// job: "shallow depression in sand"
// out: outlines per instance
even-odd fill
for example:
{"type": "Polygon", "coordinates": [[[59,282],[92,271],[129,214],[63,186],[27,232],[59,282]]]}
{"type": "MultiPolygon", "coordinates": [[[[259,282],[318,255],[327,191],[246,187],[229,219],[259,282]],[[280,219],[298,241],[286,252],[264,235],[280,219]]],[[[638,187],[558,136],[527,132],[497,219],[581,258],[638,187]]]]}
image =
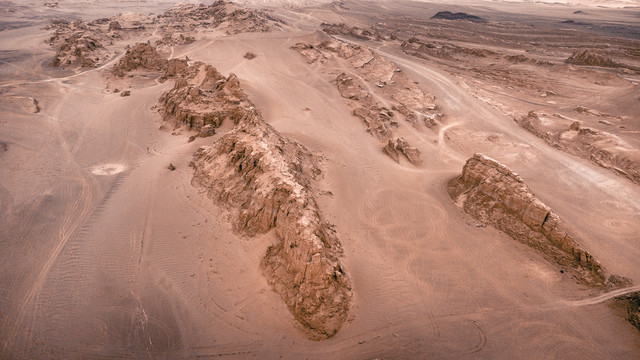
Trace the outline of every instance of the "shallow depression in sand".
{"type": "Polygon", "coordinates": [[[120,173],[125,170],[126,170],[126,166],[122,164],[113,163],[109,164],[97,165],[89,169],[94,175],[98,175],[105,176],[114,175],[120,173]]]}

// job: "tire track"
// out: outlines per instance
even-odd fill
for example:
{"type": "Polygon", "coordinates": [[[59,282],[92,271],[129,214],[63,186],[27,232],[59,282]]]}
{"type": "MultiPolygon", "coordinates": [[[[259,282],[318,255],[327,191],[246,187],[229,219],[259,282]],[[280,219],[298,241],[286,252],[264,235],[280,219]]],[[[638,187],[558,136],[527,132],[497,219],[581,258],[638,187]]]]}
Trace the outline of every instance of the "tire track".
{"type": "MultiPolygon", "coordinates": [[[[54,112],[49,123],[51,133],[58,139],[68,171],[72,173],[76,179],[80,180],[80,190],[74,200],[65,210],[57,236],[57,240],[53,249],[46,259],[35,280],[20,302],[14,318],[8,325],[8,334],[3,344],[5,350],[13,349],[20,330],[24,323],[25,317],[30,308],[34,307],[34,303],[54,263],[72,235],[88,217],[92,210],[93,197],[97,189],[96,184],[77,163],[74,159],[69,145],[60,126],[60,113],[61,103],[59,103],[54,112]]],[[[74,196],[75,188],[71,185],[66,185],[63,197],[74,196]]],[[[24,334],[29,337],[33,323],[23,330],[24,334]]]]}

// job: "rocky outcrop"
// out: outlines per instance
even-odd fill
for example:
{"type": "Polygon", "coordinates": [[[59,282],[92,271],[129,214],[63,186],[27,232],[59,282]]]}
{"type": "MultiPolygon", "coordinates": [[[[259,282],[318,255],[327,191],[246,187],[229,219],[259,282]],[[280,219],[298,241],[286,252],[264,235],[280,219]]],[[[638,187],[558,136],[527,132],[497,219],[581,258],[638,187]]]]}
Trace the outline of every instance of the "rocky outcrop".
{"type": "MultiPolygon", "coordinates": [[[[368,132],[382,142],[386,143],[395,136],[398,121],[403,119],[415,127],[425,126],[429,128],[436,126],[439,115],[433,112],[437,109],[434,96],[423,92],[412,80],[393,63],[365,47],[332,39],[316,44],[297,43],[293,48],[306,58],[309,63],[319,63],[329,67],[345,65],[351,70],[337,76],[333,82],[341,95],[353,110],[352,114],[363,121],[368,132]]],[[[410,162],[415,165],[420,164],[419,151],[408,144],[406,140],[402,140],[403,149],[407,149],[409,156],[402,151],[399,153],[411,158],[410,162]]],[[[393,153],[398,151],[394,140],[390,148],[388,144],[385,151],[393,159],[397,161],[393,153]]]]}
{"type": "Polygon", "coordinates": [[[168,61],[165,73],[165,78],[174,77],[181,73],[188,65],[188,61],[185,59],[181,59],[175,58],[168,61]]]}
{"type": "Polygon", "coordinates": [[[415,37],[412,37],[407,40],[402,42],[401,47],[403,53],[425,59],[436,58],[446,60],[456,60],[470,56],[477,58],[483,58],[498,55],[493,51],[480,48],[472,48],[464,47],[448,43],[426,42],[415,37]]]}
{"type": "Polygon", "coordinates": [[[186,35],[179,33],[178,34],[170,33],[171,34],[166,34],[159,40],[155,41],[156,46],[165,45],[186,45],[194,43],[196,40],[194,36],[186,35]]]}
{"type": "MultiPolygon", "coordinates": [[[[248,110],[251,106],[243,93],[238,80],[234,73],[225,78],[213,66],[198,62],[190,66],[186,66],[175,75],[175,83],[173,89],[161,96],[160,100],[161,112],[165,121],[172,123],[176,126],[187,125],[190,129],[199,130],[204,126],[211,124],[216,129],[227,119],[236,124],[247,115],[248,110]]],[[[176,72],[177,68],[187,64],[175,60],[168,69],[167,74],[176,72]]]]}
{"type": "Polygon", "coordinates": [[[604,168],[611,170],[640,185],[640,152],[620,138],[608,132],[582,126],[579,122],[573,122],[568,127],[558,130],[550,129],[545,125],[549,121],[545,121],[532,111],[520,118],[519,122],[521,126],[546,141],[550,145],[576,156],[587,159],[604,168]]]}
{"type": "Polygon", "coordinates": [[[115,21],[110,21],[109,26],[107,31],[110,32],[121,30],[122,30],[122,26],[121,25],[118,21],[114,20],[115,21]]]}
{"type": "MultiPolygon", "coordinates": [[[[333,227],[324,219],[313,195],[312,182],[320,173],[319,159],[301,144],[283,137],[263,119],[244,95],[235,76],[224,77],[209,65],[197,64],[185,69],[176,81],[185,83],[177,86],[177,93],[189,93],[198,86],[201,91],[209,91],[207,110],[242,115],[233,119],[236,126],[211,146],[199,148],[190,166],[194,169],[193,184],[207,189],[207,195],[230,212],[235,231],[249,236],[273,231],[278,242],[269,248],[261,263],[263,273],[275,291],[281,296],[296,319],[313,339],[324,339],[335,335],[347,318],[351,297],[350,283],[339,261],[342,251],[333,227]]],[[[178,102],[180,111],[196,114],[187,107],[195,104],[188,102],[178,102]]],[[[174,109],[172,104],[167,109],[174,109]]]]}
{"type": "Polygon", "coordinates": [[[335,82],[338,90],[343,98],[347,99],[352,101],[353,115],[361,119],[366,126],[368,132],[375,136],[380,140],[385,140],[392,136],[392,127],[397,126],[397,122],[393,119],[394,113],[388,109],[380,106],[373,98],[371,94],[366,91],[348,75],[342,73],[336,78],[335,82]]]}
{"type": "Polygon", "coordinates": [[[474,22],[485,22],[485,20],[475,15],[468,14],[463,12],[459,12],[455,13],[448,11],[441,11],[432,16],[431,19],[444,20],[462,20],[474,22]]]}
{"type": "Polygon", "coordinates": [[[640,331],[640,292],[633,292],[616,298],[617,301],[622,301],[626,306],[626,317],[629,322],[640,331]]]}
{"type": "Polygon", "coordinates": [[[57,51],[53,59],[49,63],[50,66],[55,67],[78,66],[83,67],[94,67],[98,64],[106,60],[109,56],[102,42],[102,37],[101,32],[83,21],[77,20],[70,23],[64,20],[58,20],[54,19],[48,27],[48,29],[53,29],[54,33],[46,42],[57,51]]]}
{"type": "Polygon", "coordinates": [[[566,61],[567,63],[571,64],[593,66],[604,67],[617,68],[622,66],[609,58],[604,57],[593,52],[589,50],[575,51],[566,61]]]}
{"type": "Polygon", "coordinates": [[[402,155],[412,164],[418,166],[422,165],[422,161],[421,152],[417,148],[410,146],[407,141],[400,137],[394,140],[390,139],[387,144],[383,149],[383,152],[393,159],[395,162],[400,163],[400,155],[402,155]]]}
{"type": "Polygon", "coordinates": [[[360,28],[356,26],[349,26],[344,23],[323,23],[321,25],[324,32],[330,35],[346,35],[357,39],[377,41],[388,40],[397,40],[397,36],[392,32],[388,31],[385,27],[377,28],[377,26],[370,28],[360,28]]]}
{"type": "Polygon", "coordinates": [[[147,43],[139,43],[127,49],[126,53],[114,67],[112,71],[116,76],[123,77],[128,72],[139,69],[155,71],[161,71],[165,72],[167,70],[168,62],[164,57],[157,52],[156,48],[147,43]]]}
{"type": "Polygon", "coordinates": [[[162,23],[161,30],[165,31],[169,34],[173,34],[177,31],[186,31],[218,29],[228,34],[236,34],[248,32],[268,32],[281,27],[285,23],[281,20],[273,17],[266,11],[248,9],[231,2],[219,0],[208,6],[203,4],[198,5],[190,4],[181,4],[173,7],[162,14],[158,15],[158,19],[162,23]]]}
{"type": "Polygon", "coordinates": [[[477,220],[492,226],[502,231],[514,239],[535,249],[561,266],[571,268],[580,282],[592,285],[604,285],[604,275],[600,264],[565,231],[558,215],[534,196],[521,177],[502,164],[482,154],[476,154],[466,162],[461,176],[451,181],[448,185],[449,194],[463,210],[477,220]]]}

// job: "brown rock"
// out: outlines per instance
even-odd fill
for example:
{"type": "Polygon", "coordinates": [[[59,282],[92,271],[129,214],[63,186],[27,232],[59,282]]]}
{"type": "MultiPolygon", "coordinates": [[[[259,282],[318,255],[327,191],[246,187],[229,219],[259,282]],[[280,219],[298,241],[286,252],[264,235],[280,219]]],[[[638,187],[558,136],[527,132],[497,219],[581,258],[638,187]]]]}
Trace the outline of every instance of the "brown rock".
{"type": "Polygon", "coordinates": [[[186,67],[176,74],[176,78],[174,88],[161,96],[160,101],[164,120],[172,122],[177,126],[185,124],[190,128],[199,131],[204,126],[210,124],[215,128],[219,127],[227,118],[236,124],[248,114],[248,109],[253,106],[246,98],[235,75],[231,73],[227,79],[209,65],[198,62],[186,67]]]}
{"type": "Polygon", "coordinates": [[[108,31],[110,32],[120,30],[122,30],[122,28],[121,24],[117,21],[114,20],[109,23],[109,26],[108,31]]]}
{"type": "Polygon", "coordinates": [[[384,146],[383,151],[386,154],[390,157],[397,163],[399,163],[399,159],[400,160],[398,151],[397,151],[394,143],[393,140],[389,139],[388,143],[384,146]]]}
{"type": "Polygon", "coordinates": [[[616,68],[621,66],[621,65],[610,59],[599,55],[587,49],[588,50],[578,51],[574,52],[565,62],[572,64],[594,66],[616,68]]]}
{"type": "Polygon", "coordinates": [[[618,297],[615,299],[624,303],[626,308],[626,316],[627,320],[635,327],[640,331],[640,292],[634,292],[618,297]]]}
{"type": "MultiPolygon", "coordinates": [[[[545,122],[541,121],[535,112],[530,111],[527,115],[519,120],[521,126],[544,140],[550,145],[574,155],[587,159],[604,168],[609,169],[640,185],[640,151],[611,133],[590,128],[584,127],[577,121],[570,124],[568,128],[548,128],[545,122]]],[[[578,106],[575,110],[581,113],[593,114],[593,110],[578,106]]]]}
{"type": "Polygon", "coordinates": [[[167,64],[167,68],[165,73],[165,77],[173,77],[175,76],[188,66],[187,64],[188,64],[186,59],[170,59],[167,64]]]}
{"type": "Polygon", "coordinates": [[[316,157],[300,144],[281,136],[254,111],[211,147],[199,149],[192,164],[195,170],[193,182],[208,189],[208,196],[221,204],[225,204],[233,214],[235,230],[250,236],[274,229],[279,242],[270,248],[262,261],[262,270],[274,290],[282,297],[297,321],[308,330],[312,338],[327,338],[333,336],[346,320],[351,296],[349,282],[338,260],[341,253],[340,244],[331,226],[325,221],[311,192],[310,182],[319,172],[316,157]]]}
{"type": "Polygon", "coordinates": [[[139,43],[128,49],[122,59],[113,67],[113,72],[116,76],[123,77],[125,73],[138,69],[158,71],[166,71],[168,65],[168,61],[156,51],[156,49],[147,43],[139,43]]]}
{"type": "Polygon", "coordinates": [[[559,217],[533,195],[521,177],[502,164],[481,154],[476,154],[465,163],[461,176],[451,181],[448,185],[449,194],[465,211],[477,220],[495,227],[515,239],[539,251],[560,265],[573,268],[581,282],[592,285],[604,285],[604,276],[600,264],[569,235],[564,231],[559,217]]]}
{"type": "Polygon", "coordinates": [[[261,263],[263,273],[273,288],[282,298],[296,319],[315,340],[334,336],[346,320],[351,298],[350,284],[339,261],[342,251],[336,234],[331,225],[326,222],[312,194],[311,181],[320,174],[319,159],[301,144],[283,137],[263,119],[243,94],[238,79],[232,73],[227,79],[212,67],[199,63],[184,69],[177,78],[175,88],[163,97],[164,108],[171,117],[180,112],[189,118],[205,114],[201,111],[236,112],[240,115],[234,119],[235,127],[209,147],[200,148],[195,154],[191,165],[194,169],[193,183],[207,189],[207,195],[216,202],[226,207],[232,214],[234,229],[239,232],[251,236],[273,230],[278,242],[269,248],[261,263]],[[199,101],[207,101],[207,106],[199,107],[199,101]]]}
{"type": "Polygon", "coordinates": [[[47,28],[54,30],[53,35],[46,41],[50,46],[56,50],[56,55],[48,64],[53,67],[73,67],[77,66],[84,67],[93,67],[107,59],[109,55],[102,43],[106,39],[101,31],[93,28],[89,28],[86,22],[79,20],[69,23],[63,20],[59,20],[53,19],[47,28]]]}
{"type": "Polygon", "coordinates": [[[422,164],[421,152],[416,148],[410,146],[408,142],[404,139],[400,137],[394,140],[389,140],[387,144],[383,149],[383,152],[392,158],[395,162],[399,163],[399,153],[406,157],[408,161],[414,165],[418,166],[422,164]]]}
{"type": "Polygon", "coordinates": [[[341,73],[336,79],[336,84],[341,96],[347,99],[359,100],[367,95],[367,93],[361,89],[359,85],[355,83],[353,79],[345,74],[346,73],[341,73]]]}
{"type": "Polygon", "coordinates": [[[410,146],[407,141],[400,137],[396,141],[395,148],[405,156],[409,162],[414,165],[418,166],[422,164],[421,152],[417,148],[410,146]]]}

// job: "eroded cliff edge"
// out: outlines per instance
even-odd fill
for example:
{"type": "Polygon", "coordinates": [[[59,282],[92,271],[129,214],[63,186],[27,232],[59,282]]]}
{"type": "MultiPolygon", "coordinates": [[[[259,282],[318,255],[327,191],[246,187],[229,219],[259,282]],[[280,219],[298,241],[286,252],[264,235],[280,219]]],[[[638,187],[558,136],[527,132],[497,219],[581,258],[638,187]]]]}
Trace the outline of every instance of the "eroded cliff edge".
{"type": "Polygon", "coordinates": [[[590,285],[603,285],[605,280],[603,270],[599,262],[580,246],[577,241],[564,230],[559,216],[551,211],[549,207],[536,198],[520,176],[501,163],[482,154],[475,154],[463,167],[462,175],[450,181],[448,185],[449,194],[463,210],[477,220],[492,226],[502,231],[514,239],[535,249],[562,266],[573,270],[578,281],[590,285]]]}

